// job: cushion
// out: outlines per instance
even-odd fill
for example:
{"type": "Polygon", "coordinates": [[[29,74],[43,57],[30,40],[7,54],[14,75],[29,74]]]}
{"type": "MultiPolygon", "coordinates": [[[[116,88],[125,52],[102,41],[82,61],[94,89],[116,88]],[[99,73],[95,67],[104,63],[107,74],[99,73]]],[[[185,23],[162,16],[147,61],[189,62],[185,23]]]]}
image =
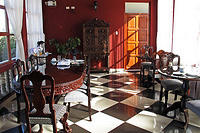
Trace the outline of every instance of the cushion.
{"type": "Polygon", "coordinates": [[[193,100],[186,102],[186,107],[195,113],[200,116],[200,100],[193,100]]]}
{"type": "Polygon", "coordinates": [[[78,90],[74,90],[76,91],[69,92],[65,97],[64,102],[82,102],[88,100],[88,96],[84,93],[78,90]]]}
{"type": "MultiPolygon", "coordinates": [[[[55,112],[56,118],[56,122],[60,120],[66,112],[66,106],[64,105],[59,104],[55,104],[53,105],[55,112]]],[[[51,124],[52,122],[53,121],[49,118],[41,117],[29,117],[30,123],[31,124],[51,124]]],[[[49,104],[45,104],[45,109],[44,107],[43,111],[45,114],[50,114],[49,104]]],[[[32,113],[36,112],[36,109],[34,109],[30,112],[32,113]]]]}
{"type": "Polygon", "coordinates": [[[181,89],[182,88],[183,82],[177,79],[166,79],[161,81],[161,85],[166,89],[164,90],[168,90],[181,89]]]}

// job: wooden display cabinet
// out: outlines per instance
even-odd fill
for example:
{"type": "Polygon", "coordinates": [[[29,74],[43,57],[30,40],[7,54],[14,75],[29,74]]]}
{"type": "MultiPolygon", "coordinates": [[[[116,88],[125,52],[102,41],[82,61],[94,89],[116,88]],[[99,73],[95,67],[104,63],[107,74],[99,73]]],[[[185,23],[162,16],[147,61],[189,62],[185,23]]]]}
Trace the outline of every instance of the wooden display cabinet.
{"type": "Polygon", "coordinates": [[[102,20],[96,19],[94,19],[84,24],[83,25],[83,53],[88,56],[91,60],[91,71],[109,71],[109,51],[110,53],[109,46],[109,24],[105,22],[102,20]],[[97,66],[93,66],[96,62],[97,66]],[[99,66],[97,65],[102,64],[104,65],[99,66]]]}

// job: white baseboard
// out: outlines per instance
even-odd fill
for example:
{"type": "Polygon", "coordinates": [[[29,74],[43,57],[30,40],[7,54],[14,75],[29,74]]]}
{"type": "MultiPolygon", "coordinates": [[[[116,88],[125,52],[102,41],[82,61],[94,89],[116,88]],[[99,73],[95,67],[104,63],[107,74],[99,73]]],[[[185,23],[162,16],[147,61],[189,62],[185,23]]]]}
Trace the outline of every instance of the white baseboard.
{"type": "Polygon", "coordinates": [[[109,71],[109,73],[122,72],[140,72],[140,69],[135,69],[125,70],[124,68],[120,68],[116,69],[111,68],[109,71]]]}
{"type": "Polygon", "coordinates": [[[121,72],[125,72],[124,68],[120,68],[116,69],[111,68],[110,70],[109,68],[109,73],[121,72]]]}
{"type": "Polygon", "coordinates": [[[125,70],[128,72],[140,72],[140,69],[131,69],[129,70],[125,70]]]}

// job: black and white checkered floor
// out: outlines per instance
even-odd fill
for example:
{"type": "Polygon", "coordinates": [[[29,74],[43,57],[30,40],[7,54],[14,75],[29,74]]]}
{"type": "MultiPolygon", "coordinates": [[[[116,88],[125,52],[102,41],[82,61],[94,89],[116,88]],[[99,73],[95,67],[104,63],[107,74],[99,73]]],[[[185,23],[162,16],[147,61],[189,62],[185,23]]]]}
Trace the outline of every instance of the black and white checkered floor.
{"type": "MultiPolygon", "coordinates": [[[[91,74],[91,88],[92,98],[91,102],[92,106],[92,121],[89,121],[88,117],[87,106],[87,102],[79,104],[73,104],[71,108],[70,115],[68,122],[74,133],[138,133],[180,133],[184,132],[183,127],[184,115],[177,110],[176,116],[177,117],[173,118],[175,112],[170,112],[166,115],[162,115],[164,96],[162,102],[159,102],[159,95],[160,85],[158,84],[155,85],[155,93],[152,89],[152,86],[147,83],[142,87],[140,86],[137,73],[122,72],[120,73],[101,73],[91,74]]],[[[14,100],[10,103],[5,105],[0,111],[0,132],[6,133],[10,133],[25,132],[25,125],[16,123],[16,100],[14,100]]],[[[192,112],[189,110],[190,122],[186,132],[191,133],[200,133],[200,118],[192,112]]],[[[48,125],[44,125],[44,133],[52,132],[52,127],[48,125]]],[[[169,105],[174,102],[173,97],[174,99],[174,94],[169,94],[169,99],[168,101],[169,105]]],[[[37,130],[39,126],[37,125],[31,129],[37,130]]],[[[58,128],[62,128],[62,124],[58,123],[58,128]]],[[[24,115],[24,109],[22,109],[22,115],[24,115]]],[[[59,102],[62,103],[62,97],[59,102]]],[[[24,107],[23,103],[20,104],[24,107]]]]}

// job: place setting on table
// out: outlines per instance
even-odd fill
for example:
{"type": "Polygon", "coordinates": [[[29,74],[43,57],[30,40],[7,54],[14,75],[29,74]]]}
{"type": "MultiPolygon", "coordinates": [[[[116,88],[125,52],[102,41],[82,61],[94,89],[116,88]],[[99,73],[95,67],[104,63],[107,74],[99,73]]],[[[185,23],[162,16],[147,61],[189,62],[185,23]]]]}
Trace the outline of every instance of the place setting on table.
{"type": "MultiPolygon", "coordinates": [[[[162,75],[167,76],[174,78],[182,79],[195,80],[200,80],[200,65],[186,65],[184,66],[179,66],[179,69],[176,71],[169,72],[171,71],[169,70],[167,70],[166,72],[162,72],[160,69],[159,71],[162,75]]],[[[171,69],[177,69],[177,66],[175,66],[171,69]]]]}
{"type": "Polygon", "coordinates": [[[84,64],[84,60],[81,59],[77,60],[76,58],[76,60],[64,58],[61,58],[59,55],[56,60],[56,58],[52,58],[51,60],[51,64],[55,66],[59,69],[64,70],[65,69],[69,69],[71,65],[72,66],[76,66],[83,65],[84,64]]]}

